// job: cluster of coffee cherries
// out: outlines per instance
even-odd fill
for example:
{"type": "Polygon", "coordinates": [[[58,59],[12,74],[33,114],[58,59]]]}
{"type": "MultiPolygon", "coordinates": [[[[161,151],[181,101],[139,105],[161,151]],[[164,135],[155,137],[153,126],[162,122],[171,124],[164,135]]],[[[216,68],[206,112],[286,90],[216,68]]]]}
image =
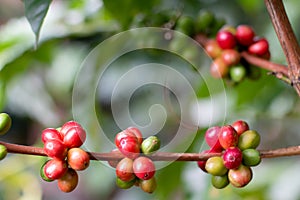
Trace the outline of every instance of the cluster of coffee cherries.
{"type": "Polygon", "coordinates": [[[210,71],[212,76],[216,78],[227,78],[232,81],[237,83],[241,81],[246,77],[252,78],[254,79],[258,77],[258,72],[255,66],[252,66],[243,59],[241,57],[240,52],[245,51],[251,54],[264,59],[269,60],[270,58],[269,43],[265,38],[256,36],[253,28],[247,25],[240,25],[236,27],[230,26],[225,26],[220,29],[217,34],[215,38],[208,41],[205,45],[205,49],[208,55],[213,59],[214,59],[210,67],[210,71]]]}
{"type": "Polygon", "coordinates": [[[79,147],[83,144],[86,139],[86,133],[80,124],[74,121],[70,121],[65,123],[62,127],[57,129],[53,128],[46,128],[42,133],[42,141],[44,145],[44,151],[50,159],[45,162],[42,166],[40,170],[40,174],[43,180],[50,182],[56,180],[58,185],[59,189],[64,192],[69,192],[73,191],[76,187],[78,183],[78,175],[77,171],[80,171],[85,169],[89,166],[90,158],[88,153],[79,147]]]}
{"type": "Polygon", "coordinates": [[[122,159],[117,161],[108,161],[111,166],[116,168],[116,184],[119,188],[124,189],[130,189],[133,185],[138,186],[144,191],[148,193],[152,193],[156,188],[157,183],[154,175],[156,170],[154,163],[148,156],[157,151],[160,147],[160,140],[155,136],[150,136],[144,139],[143,139],[141,131],[135,127],[130,127],[118,133],[115,137],[115,143],[117,148],[111,151],[114,152],[118,152],[126,156],[122,159]]]}
{"type": "MultiPolygon", "coordinates": [[[[0,113],[0,135],[3,135],[7,133],[11,126],[12,122],[11,117],[6,113],[0,113]]],[[[7,149],[4,145],[0,144],[0,160],[2,160],[6,157],[7,153],[7,149]]]]}
{"type": "Polygon", "coordinates": [[[230,184],[235,187],[244,187],[252,180],[252,172],[251,167],[256,166],[261,162],[260,152],[256,149],[260,142],[260,135],[254,130],[250,130],[248,125],[244,120],[239,120],[230,125],[225,125],[221,127],[215,126],[208,129],[205,134],[205,139],[210,149],[202,152],[205,153],[222,153],[222,156],[214,156],[205,161],[198,161],[198,165],[203,171],[212,175],[211,182],[214,187],[220,189],[224,188],[230,184]]]}

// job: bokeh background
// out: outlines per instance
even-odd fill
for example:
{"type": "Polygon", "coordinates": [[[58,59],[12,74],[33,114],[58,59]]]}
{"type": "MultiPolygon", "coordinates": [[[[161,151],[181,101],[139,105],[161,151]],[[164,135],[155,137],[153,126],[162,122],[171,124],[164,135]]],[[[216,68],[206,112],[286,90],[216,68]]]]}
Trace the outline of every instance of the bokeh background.
{"type": "MultiPolygon", "coordinates": [[[[47,127],[59,127],[65,122],[74,118],[72,103],[73,86],[82,63],[91,50],[106,39],[118,33],[132,28],[143,27],[158,21],[164,21],[165,16],[187,15],[195,18],[202,10],[208,10],[231,25],[248,24],[252,26],[258,35],[266,37],[269,41],[272,61],[285,64],[285,59],[262,0],[174,0],[156,0],[152,1],[126,0],[105,1],[97,0],[54,0],[44,21],[38,46],[35,50],[35,38],[28,22],[24,16],[24,6],[21,0],[0,0],[0,111],[9,113],[14,121],[12,127],[6,136],[1,136],[0,140],[20,144],[42,146],[40,135],[42,130],[47,127]]],[[[207,84],[212,87],[221,81],[210,78],[209,71],[210,59],[205,56],[201,57],[201,76],[180,56],[156,50],[144,50],[131,52],[115,60],[101,79],[95,95],[95,110],[106,137],[111,141],[120,128],[115,122],[111,107],[111,95],[114,84],[129,67],[151,62],[165,64],[179,71],[189,80],[197,95],[197,101],[191,102],[184,109],[189,110],[191,121],[186,124],[192,126],[199,120],[199,131],[191,133],[195,136],[186,152],[199,152],[205,149],[203,142],[203,134],[209,126],[231,123],[237,119],[246,120],[250,126],[261,134],[262,139],[259,149],[271,149],[299,145],[300,115],[300,103],[294,89],[261,69],[261,77],[256,80],[246,80],[234,86],[223,81],[221,89],[209,90],[207,84]],[[212,96],[216,99],[226,93],[226,102],[220,101],[211,105],[212,96]],[[196,112],[195,106],[199,108],[200,112],[196,112]]],[[[230,186],[222,190],[214,189],[211,185],[209,175],[202,172],[195,162],[175,162],[157,171],[158,188],[153,194],[147,194],[135,187],[128,190],[118,189],[115,184],[115,171],[104,162],[92,161],[88,169],[79,173],[80,179],[79,184],[75,191],[69,194],[61,193],[54,182],[46,183],[39,176],[39,170],[46,158],[23,155],[10,155],[0,163],[0,200],[24,199],[73,199],[113,199],[117,200],[128,199],[190,199],[237,199],[249,200],[280,199],[292,200],[300,199],[300,188],[299,157],[268,159],[264,159],[260,165],[253,168],[254,177],[249,186],[239,189],[230,186]]],[[[134,92],[130,100],[130,113],[135,125],[143,127],[152,122],[163,120],[163,129],[152,133],[149,129],[145,132],[145,136],[157,134],[165,145],[172,138],[178,127],[179,107],[176,95],[159,85],[145,85],[134,92]],[[162,107],[150,107],[158,104],[162,107]]],[[[105,152],[113,148],[104,142],[91,124],[88,129],[88,142],[83,148],[93,151],[105,152]]],[[[300,7],[298,0],[289,0],[284,3],[297,37],[300,37],[299,11],[300,7]]],[[[136,79],[156,73],[146,69],[143,74],[137,75],[136,79]]],[[[89,120],[90,113],[83,113],[78,119],[89,120]]],[[[126,95],[126,88],[117,96],[122,103],[122,95],[126,95]]],[[[182,54],[188,54],[189,48],[184,47],[182,54]]],[[[122,114],[124,108],[120,107],[118,111],[122,114]]],[[[90,85],[86,85],[85,89],[89,91],[90,85]]],[[[185,95],[183,89],[179,95],[185,95]]]]}

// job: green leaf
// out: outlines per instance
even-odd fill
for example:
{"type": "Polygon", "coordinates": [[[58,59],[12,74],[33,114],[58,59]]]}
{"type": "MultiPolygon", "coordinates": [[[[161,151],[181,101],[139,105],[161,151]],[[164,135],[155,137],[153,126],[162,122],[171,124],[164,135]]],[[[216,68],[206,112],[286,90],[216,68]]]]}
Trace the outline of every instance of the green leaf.
{"type": "Polygon", "coordinates": [[[25,8],[25,15],[30,24],[33,31],[36,37],[36,47],[39,39],[39,37],[40,31],[45,17],[49,8],[50,4],[53,1],[49,0],[42,0],[44,1],[38,0],[24,0],[25,8]]]}

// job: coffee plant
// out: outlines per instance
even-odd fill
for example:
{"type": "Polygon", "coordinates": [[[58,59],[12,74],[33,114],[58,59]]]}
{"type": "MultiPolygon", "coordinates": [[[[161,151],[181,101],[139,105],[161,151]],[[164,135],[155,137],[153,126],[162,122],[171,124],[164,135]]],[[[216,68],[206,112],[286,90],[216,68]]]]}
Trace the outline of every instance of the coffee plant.
{"type": "Polygon", "coordinates": [[[300,86],[299,68],[300,49],[297,41],[299,27],[294,21],[300,17],[298,13],[288,17],[289,10],[300,7],[296,1],[284,2],[280,0],[228,1],[131,1],[87,0],[53,1],[26,0],[12,3],[5,1],[0,9],[0,189],[0,199],[204,199],[299,199],[298,186],[300,186],[297,159],[300,154],[298,126],[300,86]],[[15,9],[17,14],[9,14],[15,9]]]}

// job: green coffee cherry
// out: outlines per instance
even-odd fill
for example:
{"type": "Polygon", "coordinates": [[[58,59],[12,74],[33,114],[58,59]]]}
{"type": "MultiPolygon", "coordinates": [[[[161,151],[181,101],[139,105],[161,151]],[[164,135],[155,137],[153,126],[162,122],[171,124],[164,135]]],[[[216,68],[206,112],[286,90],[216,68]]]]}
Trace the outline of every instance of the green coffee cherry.
{"type": "Polygon", "coordinates": [[[245,78],[246,74],[246,70],[244,66],[242,65],[238,65],[230,67],[230,72],[229,70],[231,80],[233,80],[235,82],[239,82],[243,80],[245,78]]]}
{"type": "Polygon", "coordinates": [[[45,175],[45,171],[44,170],[45,166],[47,163],[47,162],[51,161],[49,160],[47,161],[41,166],[40,171],[40,175],[41,177],[44,181],[51,182],[55,180],[49,178],[45,175]]]}
{"type": "Polygon", "coordinates": [[[201,11],[196,19],[195,24],[195,28],[197,33],[202,32],[203,32],[208,28],[209,28],[213,25],[215,21],[215,17],[213,13],[209,11],[204,10],[202,11],[201,11]]]}
{"type": "Polygon", "coordinates": [[[0,160],[2,160],[6,157],[7,153],[7,149],[4,145],[0,145],[0,160]]]}
{"type": "Polygon", "coordinates": [[[260,136],[257,131],[252,130],[248,130],[246,131],[240,135],[239,139],[238,146],[241,150],[250,149],[254,149],[259,145],[260,141],[260,136]]]}
{"type": "Polygon", "coordinates": [[[189,36],[192,36],[194,33],[194,23],[193,18],[192,18],[188,16],[181,16],[178,20],[176,24],[176,28],[175,28],[176,30],[185,34],[189,36]]]}
{"type": "Polygon", "coordinates": [[[255,149],[245,149],[242,153],[243,159],[242,161],[245,166],[257,166],[261,161],[260,152],[255,149]]]}
{"type": "Polygon", "coordinates": [[[148,155],[156,151],[160,148],[160,141],[158,137],[154,136],[151,136],[149,137],[144,140],[143,141],[141,145],[141,149],[144,154],[147,155],[148,155]]]}
{"type": "Polygon", "coordinates": [[[119,188],[124,189],[128,189],[130,188],[135,184],[137,180],[135,179],[134,179],[130,181],[122,181],[121,179],[117,178],[116,179],[116,184],[119,188]]]}
{"type": "Polygon", "coordinates": [[[155,190],[157,186],[157,185],[155,177],[150,178],[152,179],[146,180],[140,180],[140,184],[139,185],[141,189],[145,192],[149,193],[153,193],[155,190]]]}
{"type": "Polygon", "coordinates": [[[12,123],[12,121],[10,117],[7,113],[0,113],[0,135],[4,135],[10,128],[12,123]]]}
{"type": "Polygon", "coordinates": [[[212,176],[211,181],[212,184],[215,188],[220,189],[225,188],[229,183],[228,175],[226,174],[222,176],[212,176]]]}
{"type": "Polygon", "coordinates": [[[222,176],[226,174],[228,170],[224,165],[222,157],[216,156],[208,159],[205,165],[205,168],[207,172],[215,176],[222,176]]]}

